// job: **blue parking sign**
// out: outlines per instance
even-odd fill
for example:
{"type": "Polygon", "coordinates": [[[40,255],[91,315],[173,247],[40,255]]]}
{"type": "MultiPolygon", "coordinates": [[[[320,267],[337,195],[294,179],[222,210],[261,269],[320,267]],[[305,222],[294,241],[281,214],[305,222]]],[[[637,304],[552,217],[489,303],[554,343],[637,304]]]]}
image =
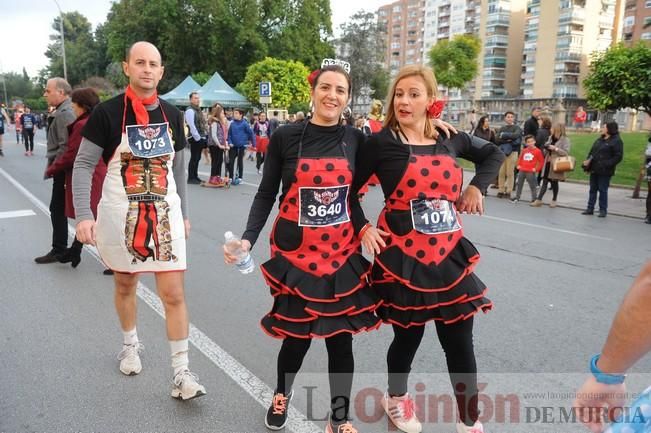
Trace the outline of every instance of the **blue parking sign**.
{"type": "Polygon", "coordinates": [[[259,85],[259,96],[263,97],[267,97],[271,96],[271,83],[269,82],[260,82],[259,85]]]}

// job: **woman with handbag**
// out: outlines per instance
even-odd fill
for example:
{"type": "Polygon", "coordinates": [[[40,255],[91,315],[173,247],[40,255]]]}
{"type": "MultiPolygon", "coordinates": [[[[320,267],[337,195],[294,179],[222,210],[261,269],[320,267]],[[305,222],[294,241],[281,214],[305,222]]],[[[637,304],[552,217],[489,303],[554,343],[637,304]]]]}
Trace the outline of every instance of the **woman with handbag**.
{"type": "Polygon", "coordinates": [[[623,159],[623,144],[618,131],[618,124],[613,121],[603,125],[601,129],[601,135],[594,143],[586,159],[582,164],[585,171],[590,173],[590,184],[589,197],[586,210],[581,213],[584,215],[593,215],[598,193],[599,193],[599,212],[598,216],[603,218],[607,216],[608,192],[611,177],[614,175],[616,166],[623,159]]]}
{"type": "Polygon", "coordinates": [[[552,208],[557,206],[557,200],[559,189],[559,181],[566,181],[566,172],[572,170],[561,171],[558,165],[560,158],[574,158],[569,156],[570,146],[570,141],[566,134],[565,124],[555,123],[552,127],[551,134],[543,146],[545,155],[545,161],[542,173],[542,184],[537,199],[530,205],[534,207],[539,207],[543,204],[542,199],[546,192],[549,184],[551,187],[553,195],[550,205],[552,208]],[[559,171],[554,171],[556,167],[559,171]]]}

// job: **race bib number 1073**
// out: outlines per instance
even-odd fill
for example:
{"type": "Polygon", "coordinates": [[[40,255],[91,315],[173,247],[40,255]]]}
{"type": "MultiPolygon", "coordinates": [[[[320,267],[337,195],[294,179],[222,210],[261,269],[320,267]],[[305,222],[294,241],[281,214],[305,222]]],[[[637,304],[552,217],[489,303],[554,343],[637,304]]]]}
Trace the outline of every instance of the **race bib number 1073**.
{"type": "Polygon", "coordinates": [[[169,133],[168,123],[151,124],[146,126],[140,125],[130,125],[126,127],[127,138],[130,149],[134,156],[142,158],[151,158],[174,153],[172,142],[169,133]]]}

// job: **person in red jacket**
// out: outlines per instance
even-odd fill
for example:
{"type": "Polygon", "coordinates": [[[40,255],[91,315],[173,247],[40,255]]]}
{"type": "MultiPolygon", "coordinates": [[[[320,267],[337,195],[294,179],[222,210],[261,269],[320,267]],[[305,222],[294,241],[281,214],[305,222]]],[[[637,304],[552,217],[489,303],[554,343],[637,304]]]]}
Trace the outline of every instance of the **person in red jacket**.
{"type": "Polygon", "coordinates": [[[536,148],[536,138],[532,135],[528,135],[524,137],[525,147],[521,153],[517,165],[518,173],[517,180],[516,195],[510,202],[516,203],[520,200],[525,178],[531,190],[531,203],[535,202],[537,195],[537,175],[541,170],[544,165],[544,157],[540,149],[536,148]]]}
{"type": "MultiPolygon", "coordinates": [[[[93,88],[80,88],[73,91],[71,95],[72,107],[77,117],[75,121],[68,126],[68,149],[47,168],[46,175],[51,177],[60,172],[65,172],[65,213],[68,218],[75,218],[75,212],[72,195],[72,176],[74,163],[82,139],[81,132],[87,121],[93,108],[101,101],[93,88]]],[[[97,215],[97,208],[102,192],[102,187],[107,170],[106,164],[101,158],[94,171],[91,190],[91,207],[93,215],[97,215]]],[[[77,267],[80,262],[83,245],[76,237],[71,246],[58,257],[60,263],[70,263],[73,268],[77,267]]],[[[106,270],[104,274],[111,274],[111,270],[106,270]]]]}

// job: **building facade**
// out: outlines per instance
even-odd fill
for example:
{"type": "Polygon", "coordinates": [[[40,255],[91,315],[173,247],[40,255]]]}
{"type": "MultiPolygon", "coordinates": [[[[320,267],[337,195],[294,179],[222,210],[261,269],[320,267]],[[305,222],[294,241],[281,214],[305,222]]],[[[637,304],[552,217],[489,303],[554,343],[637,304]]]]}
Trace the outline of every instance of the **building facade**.
{"type": "Polygon", "coordinates": [[[624,4],[624,8],[623,29],[622,38],[628,46],[641,40],[650,45],[651,45],[651,0],[626,0],[624,4]]]}
{"type": "Polygon", "coordinates": [[[423,44],[424,16],[425,0],[400,0],[380,7],[378,11],[378,21],[384,26],[386,33],[386,46],[385,63],[388,71],[392,77],[405,65],[422,63],[423,44]]]}

